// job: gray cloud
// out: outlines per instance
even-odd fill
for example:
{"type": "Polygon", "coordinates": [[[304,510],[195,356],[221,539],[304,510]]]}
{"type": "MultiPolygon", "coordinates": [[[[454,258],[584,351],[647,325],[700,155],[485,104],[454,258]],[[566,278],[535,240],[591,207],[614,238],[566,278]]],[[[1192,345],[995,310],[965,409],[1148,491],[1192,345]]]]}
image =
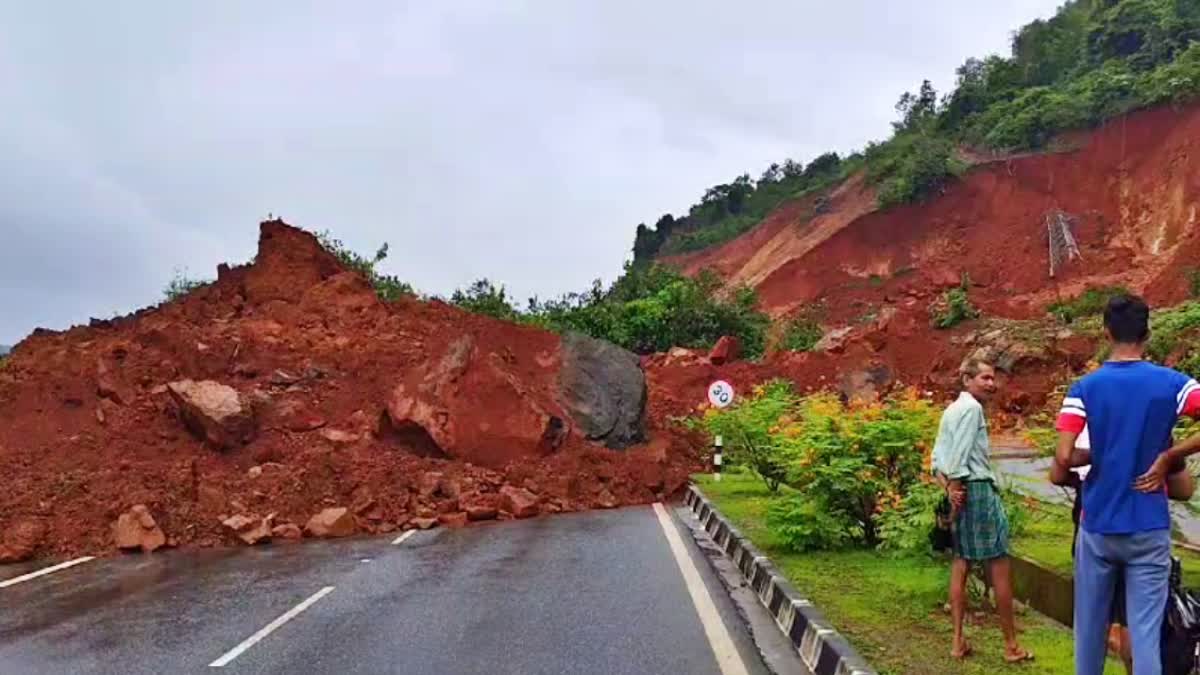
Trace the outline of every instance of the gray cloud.
{"type": "Polygon", "coordinates": [[[481,275],[504,282],[517,297],[555,295],[619,273],[637,223],[686,209],[708,186],[787,157],[806,160],[825,150],[850,151],[887,134],[896,97],[928,76],[943,91],[952,84],[954,68],[969,56],[1006,51],[1011,29],[1053,11],[1059,0],[885,2],[862,0],[755,3],[685,2],[509,2],[399,3],[368,0],[337,7],[332,3],[76,3],[11,3],[0,11],[0,72],[5,120],[0,132],[0,343],[14,342],[37,326],[59,328],[155,302],[176,268],[209,277],[219,262],[245,260],[253,254],[257,220],[271,212],[309,229],[327,229],[363,252],[390,241],[387,269],[428,292],[445,294],[481,275]]]}

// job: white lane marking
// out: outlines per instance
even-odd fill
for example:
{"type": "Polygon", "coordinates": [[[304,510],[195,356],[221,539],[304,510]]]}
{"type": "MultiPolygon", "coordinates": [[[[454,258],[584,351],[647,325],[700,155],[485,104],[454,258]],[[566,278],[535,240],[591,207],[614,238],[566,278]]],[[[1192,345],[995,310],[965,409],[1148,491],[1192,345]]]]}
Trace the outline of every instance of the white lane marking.
{"type": "Polygon", "coordinates": [[[250,648],[325,596],[333,591],[335,587],[328,586],[323,588],[270,623],[215,661],[209,664],[210,667],[222,667],[226,665],[250,648]]]}
{"type": "Polygon", "coordinates": [[[61,563],[45,568],[20,576],[8,580],[0,581],[0,588],[5,588],[71,567],[93,560],[94,556],[87,556],[61,563]]]}
{"type": "Polygon", "coordinates": [[[402,543],[407,539],[415,534],[417,530],[408,530],[396,538],[392,543],[392,545],[398,545],[402,543]]]}
{"type": "Polygon", "coordinates": [[[683,576],[690,596],[698,614],[722,675],[747,675],[747,670],[722,619],[718,613],[712,598],[668,513],[661,503],[655,503],[653,507],[671,550],[683,576]]]}

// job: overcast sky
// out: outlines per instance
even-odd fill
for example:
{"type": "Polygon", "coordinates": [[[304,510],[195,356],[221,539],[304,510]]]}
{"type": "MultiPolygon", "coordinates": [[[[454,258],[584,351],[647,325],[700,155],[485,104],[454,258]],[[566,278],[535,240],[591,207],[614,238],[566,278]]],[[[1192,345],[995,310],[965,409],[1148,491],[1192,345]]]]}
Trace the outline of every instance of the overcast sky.
{"type": "Polygon", "coordinates": [[[0,343],[13,343],[37,326],[61,328],[156,302],[175,269],[210,278],[221,261],[244,261],[254,254],[258,221],[271,212],[307,229],[330,231],[363,253],[390,242],[385,268],[425,292],[445,294],[483,275],[502,282],[519,298],[581,290],[594,278],[613,279],[629,255],[636,224],[683,211],[709,186],[789,157],[805,161],[826,150],[850,151],[888,134],[896,98],[928,77],[944,92],[965,57],[1007,52],[1011,31],[1034,18],[1051,16],[1059,0],[798,0],[771,2],[682,1],[406,2],[216,2],[0,3],[0,343]]]}

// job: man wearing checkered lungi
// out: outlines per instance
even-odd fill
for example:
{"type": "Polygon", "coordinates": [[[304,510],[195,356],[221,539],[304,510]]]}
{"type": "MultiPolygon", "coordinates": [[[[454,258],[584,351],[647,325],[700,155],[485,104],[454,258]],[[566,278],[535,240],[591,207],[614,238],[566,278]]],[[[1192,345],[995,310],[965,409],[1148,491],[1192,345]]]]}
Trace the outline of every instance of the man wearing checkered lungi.
{"type": "Polygon", "coordinates": [[[952,509],[954,558],[951,569],[950,594],[954,632],[952,656],[963,659],[972,652],[963,632],[967,580],[971,561],[986,562],[995,593],[998,613],[1005,641],[1005,660],[1016,663],[1033,657],[1018,644],[1014,625],[1009,547],[1009,526],[990,463],[988,432],[983,406],[994,394],[997,388],[993,366],[978,359],[968,359],[959,371],[964,392],[943,412],[933,453],[932,470],[946,488],[952,509]]]}

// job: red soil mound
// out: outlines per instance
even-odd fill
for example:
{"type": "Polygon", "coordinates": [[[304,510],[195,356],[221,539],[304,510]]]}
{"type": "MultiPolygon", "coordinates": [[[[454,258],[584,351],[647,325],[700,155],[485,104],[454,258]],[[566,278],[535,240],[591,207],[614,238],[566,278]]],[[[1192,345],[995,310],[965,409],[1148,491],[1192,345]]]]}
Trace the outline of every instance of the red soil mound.
{"type": "Polygon", "coordinates": [[[6,479],[0,495],[0,552],[7,532],[39,556],[114,552],[113,526],[121,514],[142,503],[171,544],[208,546],[237,541],[221,522],[234,514],[263,520],[280,532],[293,533],[326,507],[348,507],[359,531],[377,532],[428,524],[436,517],[458,525],[466,518],[511,517],[500,494],[505,485],[533,492],[537,512],[552,512],[649,502],[678,491],[696,464],[685,445],[663,438],[649,445],[616,452],[585,440],[567,410],[561,387],[561,339],[554,334],[466,313],[439,302],[380,303],[363,278],[347,271],[308,234],[276,221],[263,223],[259,252],[253,265],[219,268],[218,281],[176,301],[123,318],[57,333],[40,330],[17,346],[0,376],[0,468],[6,479]]]}

